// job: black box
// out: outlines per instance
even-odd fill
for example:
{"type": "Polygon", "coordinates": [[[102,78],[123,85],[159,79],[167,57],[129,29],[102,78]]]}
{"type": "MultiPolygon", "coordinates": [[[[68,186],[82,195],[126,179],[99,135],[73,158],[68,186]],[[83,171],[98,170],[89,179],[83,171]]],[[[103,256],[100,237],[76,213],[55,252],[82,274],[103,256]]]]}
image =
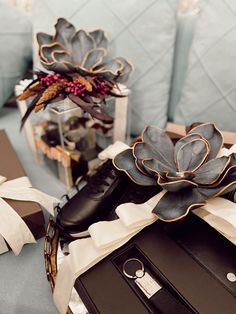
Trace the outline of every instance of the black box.
{"type": "MultiPolygon", "coordinates": [[[[181,222],[165,223],[158,221],[142,231],[121,248],[115,251],[81,276],[76,280],[75,287],[90,313],[113,314],[136,314],[154,313],[179,314],[183,313],[167,307],[160,310],[154,308],[147,298],[131,279],[126,278],[122,271],[122,264],[127,258],[136,257],[142,260],[151,275],[177,300],[183,303],[187,310],[192,313],[221,314],[236,314],[236,282],[230,282],[227,278],[228,273],[236,273],[236,250],[235,246],[205,222],[193,214],[191,214],[181,222]]],[[[160,295],[160,303],[163,303],[160,295]]]]}

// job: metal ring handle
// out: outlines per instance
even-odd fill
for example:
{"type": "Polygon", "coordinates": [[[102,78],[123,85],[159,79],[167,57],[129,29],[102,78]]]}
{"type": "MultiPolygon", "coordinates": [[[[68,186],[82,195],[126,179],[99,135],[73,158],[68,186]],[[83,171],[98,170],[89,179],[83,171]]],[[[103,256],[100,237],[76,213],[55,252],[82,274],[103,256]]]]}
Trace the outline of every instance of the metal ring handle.
{"type": "Polygon", "coordinates": [[[141,269],[137,269],[136,271],[141,270],[144,274],[144,266],[143,262],[136,258],[131,258],[129,259],[128,259],[124,262],[123,267],[123,272],[125,276],[131,279],[135,279],[139,278],[135,275],[134,276],[127,273],[125,269],[125,268],[129,262],[130,262],[134,261],[139,263],[141,267],[141,269]]]}

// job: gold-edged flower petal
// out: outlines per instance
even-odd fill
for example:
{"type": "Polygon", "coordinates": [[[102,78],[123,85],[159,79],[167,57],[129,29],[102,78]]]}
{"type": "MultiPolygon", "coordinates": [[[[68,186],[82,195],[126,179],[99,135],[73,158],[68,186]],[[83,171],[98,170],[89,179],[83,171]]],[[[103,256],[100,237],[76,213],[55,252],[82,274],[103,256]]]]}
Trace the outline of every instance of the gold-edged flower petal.
{"type": "Polygon", "coordinates": [[[119,74],[123,69],[123,63],[118,59],[112,59],[105,63],[100,64],[97,66],[93,68],[93,73],[96,74],[100,74],[106,78],[109,79],[113,79],[119,75],[119,74]]]}
{"type": "Polygon", "coordinates": [[[41,61],[42,64],[47,70],[52,71],[58,73],[73,73],[74,71],[74,66],[70,63],[65,61],[61,62],[56,62],[56,61],[49,63],[42,60],[41,61]]]}
{"type": "Polygon", "coordinates": [[[143,174],[136,168],[135,163],[134,157],[132,151],[132,149],[128,149],[120,153],[113,159],[113,163],[116,168],[126,173],[130,178],[133,181],[137,184],[147,186],[156,185],[156,181],[155,178],[143,174]]]}
{"type": "Polygon", "coordinates": [[[120,57],[121,58],[117,58],[122,64],[123,66],[121,72],[118,77],[117,82],[122,83],[124,83],[128,81],[132,74],[134,70],[134,67],[132,63],[125,59],[120,57]]]}
{"type": "Polygon", "coordinates": [[[108,80],[112,80],[116,78],[118,74],[116,74],[120,71],[118,69],[117,72],[114,71],[116,66],[116,68],[120,67],[122,66],[118,63],[114,65],[114,69],[110,70],[107,70],[103,68],[101,69],[100,70],[98,65],[96,68],[96,70],[89,70],[84,67],[78,65],[73,67],[75,71],[76,72],[83,76],[89,76],[94,75],[92,76],[98,75],[108,80]]]}
{"type": "Polygon", "coordinates": [[[86,53],[81,63],[81,66],[89,71],[90,71],[101,63],[103,59],[107,53],[106,49],[102,48],[94,48],[86,53]]]}
{"type": "MultiPolygon", "coordinates": [[[[209,198],[220,196],[224,194],[228,193],[235,190],[236,188],[236,171],[234,172],[227,173],[229,174],[223,178],[225,179],[221,181],[222,182],[218,184],[213,187],[210,186],[206,187],[201,187],[197,189],[206,199],[209,198]]],[[[235,171],[235,166],[234,169],[235,171]]]]}
{"type": "MultiPolygon", "coordinates": [[[[223,172],[217,181],[217,182],[211,185],[210,188],[214,188],[221,184],[223,180],[228,177],[234,175],[232,174],[236,173],[236,154],[234,153],[230,155],[230,163],[226,170],[223,172]]],[[[208,187],[207,185],[206,187],[208,187]]]]}
{"type": "Polygon", "coordinates": [[[147,126],[142,133],[141,137],[143,142],[148,144],[157,151],[160,156],[162,157],[163,161],[158,158],[157,159],[169,166],[175,168],[175,164],[173,156],[174,156],[174,146],[171,140],[164,130],[161,129],[155,126],[147,126]]]}
{"type": "Polygon", "coordinates": [[[174,147],[174,159],[176,163],[177,161],[177,156],[178,152],[182,146],[192,141],[193,140],[198,139],[202,139],[202,137],[198,134],[187,134],[187,135],[179,139],[176,143],[174,147]]]}
{"type": "Polygon", "coordinates": [[[180,178],[174,178],[171,180],[169,179],[168,181],[159,176],[157,180],[158,185],[159,185],[164,189],[170,192],[176,192],[181,190],[180,194],[181,192],[182,194],[182,190],[189,188],[196,188],[198,185],[192,181],[180,178]]]}
{"type": "Polygon", "coordinates": [[[52,43],[47,45],[42,45],[40,48],[39,53],[41,60],[39,61],[43,61],[42,60],[47,63],[51,63],[51,62],[55,61],[52,56],[52,53],[55,51],[65,51],[64,46],[62,44],[55,42],[52,43]]]}
{"type": "Polygon", "coordinates": [[[173,169],[174,172],[176,170],[171,163],[163,154],[161,150],[158,150],[153,146],[147,143],[143,142],[138,142],[137,144],[136,142],[133,148],[133,153],[136,159],[139,160],[151,159],[155,159],[165,165],[169,168],[173,169]]]}
{"type": "Polygon", "coordinates": [[[207,142],[205,140],[201,139],[195,139],[180,147],[176,157],[177,159],[177,167],[180,172],[187,171],[191,171],[193,172],[201,166],[206,159],[209,153],[209,146],[207,142]]]}
{"type": "Polygon", "coordinates": [[[229,157],[224,156],[219,158],[213,159],[202,165],[199,169],[195,171],[195,176],[193,179],[194,182],[200,185],[210,185],[214,184],[218,180],[229,164],[230,162],[230,157],[229,157]]]}
{"type": "Polygon", "coordinates": [[[104,48],[107,49],[108,44],[108,40],[106,35],[104,31],[100,29],[99,29],[89,32],[89,34],[93,39],[95,43],[95,46],[98,47],[104,48]]]}
{"type": "Polygon", "coordinates": [[[148,173],[153,174],[159,175],[163,176],[166,172],[172,173],[172,175],[175,175],[175,173],[172,168],[167,166],[159,161],[159,160],[153,158],[151,159],[146,159],[142,160],[142,164],[144,168],[148,173]]]}
{"type": "Polygon", "coordinates": [[[66,51],[60,50],[54,50],[52,53],[52,57],[53,61],[61,63],[59,62],[67,62],[72,63],[72,57],[70,53],[66,51]]]}
{"type": "Polygon", "coordinates": [[[81,66],[83,59],[87,52],[93,50],[91,49],[95,48],[95,44],[93,38],[87,32],[83,30],[78,30],[74,35],[71,40],[72,52],[71,50],[74,59],[74,63],[78,66],[81,66]]]}
{"type": "Polygon", "coordinates": [[[40,48],[41,46],[51,44],[53,41],[53,36],[43,32],[39,32],[36,34],[36,38],[39,46],[40,48]]]}
{"type": "Polygon", "coordinates": [[[206,203],[203,196],[195,189],[184,189],[181,193],[177,192],[178,193],[168,192],[164,194],[164,195],[153,210],[153,213],[160,219],[167,222],[170,222],[178,220],[184,217],[188,214],[190,210],[205,205],[206,203]]]}
{"type": "Polygon", "coordinates": [[[210,151],[209,153],[208,160],[215,158],[222,147],[223,145],[223,138],[222,134],[218,128],[212,123],[205,123],[191,129],[189,133],[190,134],[195,133],[201,135],[209,144],[210,151]]]}
{"type": "Polygon", "coordinates": [[[55,23],[55,28],[56,32],[54,37],[54,41],[63,44],[66,49],[69,50],[70,50],[70,43],[72,38],[76,31],[74,26],[64,18],[59,18],[57,21],[56,25],[55,23]]]}

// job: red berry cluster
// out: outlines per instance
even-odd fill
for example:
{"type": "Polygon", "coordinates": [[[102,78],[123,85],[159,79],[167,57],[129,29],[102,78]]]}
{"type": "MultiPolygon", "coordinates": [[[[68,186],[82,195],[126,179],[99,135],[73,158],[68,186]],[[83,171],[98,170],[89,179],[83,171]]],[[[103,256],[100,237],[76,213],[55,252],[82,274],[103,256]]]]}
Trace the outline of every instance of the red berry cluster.
{"type": "Polygon", "coordinates": [[[49,74],[45,77],[41,78],[41,82],[46,85],[49,86],[58,81],[59,80],[63,79],[62,78],[60,74],[52,73],[54,74],[49,74]]]}
{"type": "Polygon", "coordinates": [[[107,94],[111,91],[112,87],[108,85],[105,81],[99,81],[97,84],[96,88],[96,92],[102,95],[106,95],[107,94]]]}
{"type": "Polygon", "coordinates": [[[66,87],[66,91],[69,93],[73,93],[75,96],[79,95],[83,97],[85,96],[86,89],[85,85],[81,84],[78,80],[74,80],[73,82],[65,82],[66,87]]]}
{"type": "MultiPolygon", "coordinates": [[[[79,96],[84,97],[86,94],[86,86],[80,80],[76,79],[72,81],[68,81],[67,79],[63,78],[63,76],[57,73],[50,73],[52,74],[47,74],[46,76],[39,78],[43,85],[50,86],[56,82],[60,82],[64,84],[65,88],[65,92],[69,93],[73,93],[75,96],[79,96]]],[[[95,88],[91,91],[93,95],[101,95],[103,96],[109,94],[112,88],[112,86],[105,81],[97,78],[95,78],[94,81],[95,88]]]]}

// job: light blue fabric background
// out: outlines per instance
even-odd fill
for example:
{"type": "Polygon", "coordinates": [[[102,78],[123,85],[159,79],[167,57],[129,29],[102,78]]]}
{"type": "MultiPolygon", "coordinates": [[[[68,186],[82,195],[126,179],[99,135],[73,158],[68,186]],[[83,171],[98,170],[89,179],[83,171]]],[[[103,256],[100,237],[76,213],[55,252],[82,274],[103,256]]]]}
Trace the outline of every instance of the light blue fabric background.
{"type": "Polygon", "coordinates": [[[216,123],[219,128],[229,131],[236,131],[236,64],[235,60],[236,54],[236,1],[226,0],[200,0],[200,13],[196,24],[195,33],[189,56],[187,73],[185,78],[180,100],[177,106],[174,116],[174,122],[181,124],[189,124],[196,121],[201,122],[211,121],[216,123]]]}
{"type": "Polygon", "coordinates": [[[188,65],[189,54],[193,39],[194,35],[195,25],[198,18],[198,14],[190,13],[182,14],[178,13],[177,16],[177,30],[176,35],[174,56],[172,78],[170,92],[170,97],[168,105],[168,121],[173,121],[175,113],[176,108],[180,100],[185,78],[188,65]]]}
{"type": "Polygon", "coordinates": [[[23,78],[29,64],[32,59],[32,27],[31,20],[23,13],[19,11],[12,6],[7,4],[0,0],[0,108],[8,98],[13,95],[15,83],[19,78],[23,78]]]}

